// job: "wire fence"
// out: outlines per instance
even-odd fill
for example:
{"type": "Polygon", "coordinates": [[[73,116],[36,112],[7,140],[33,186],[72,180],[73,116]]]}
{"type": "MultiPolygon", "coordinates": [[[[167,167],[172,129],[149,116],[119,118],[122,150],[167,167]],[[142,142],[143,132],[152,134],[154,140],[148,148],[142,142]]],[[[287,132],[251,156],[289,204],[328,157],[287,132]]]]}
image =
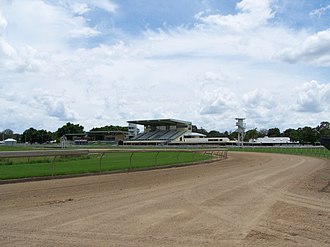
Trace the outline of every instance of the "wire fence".
{"type": "Polygon", "coordinates": [[[301,155],[314,157],[330,159],[330,151],[322,146],[313,147],[309,146],[290,146],[286,147],[280,146],[267,147],[263,146],[250,147],[246,147],[242,146],[244,147],[230,147],[229,150],[232,151],[253,152],[274,153],[290,154],[297,155],[301,155]]]}
{"type": "Polygon", "coordinates": [[[0,181],[3,180],[24,178],[47,177],[51,177],[67,175],[105,173],[120,171],[130,171],[160,167],[177,166],[181,165],[213,161],[227,158],[227,150],[222,149],[202,150],[179,150],[159,149],[143,150],[139,149],[135,150],[120,149],[116,150],[112,149],[102,150],[87,150],[82,150],[24,151],[0,152],[0,181]]]}

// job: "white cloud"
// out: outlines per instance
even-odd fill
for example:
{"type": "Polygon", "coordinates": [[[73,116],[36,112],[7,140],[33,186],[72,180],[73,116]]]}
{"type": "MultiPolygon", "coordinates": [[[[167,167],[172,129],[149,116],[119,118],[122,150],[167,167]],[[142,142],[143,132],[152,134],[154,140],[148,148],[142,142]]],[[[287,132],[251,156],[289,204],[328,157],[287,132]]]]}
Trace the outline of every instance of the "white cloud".
{"type": "Polygon", "coordinates": [[[7,25],[7,21],[6,20],[3,16],[1,12],[0,10],[0,37],[2,33],[5,29],[7,25]]]}
{"type": "Polygon", "coordinates": [[[330,10],[330,5],[329,5],[316,9],[314,9],[314,10],[310,12],[310,16],[314,17],[315,16],[319,18],[326,12],[330,10]]]}
{"type": "Polygon", "coordinates": [[[5,61],[5,59],[9,59],[14,57],[16,56],[16,52],[13,47],[8,44],[5,40],[0,37],[0,61],[5,61]]]}
{"type": "Polygon", "coordinates": [[[75,15],[75,12],[69,6],[63,5],[52,5],[48,4],[43,1],[15,1],[5,2],[0,5],[2,8],[2,13],[5,17],[7,21],[7,27],[5,31],[6,40],[14,47],[27,46],[25,45],[31,46],[40,51],[57,52],[69,49],[73,43],[70,43],[72,36],[88,37],[96,35],[100,33],[92,27],[87,26],[87,21],[82,15],[75,15]]]}
{"type": "Polygon", "coordinates": [[[71,5],[72,10],[74,14],[81,15],[82,15],[90,11],[91,10],[87,4],[85,3],[75,3],[71,5]]]}
{"type": "Polygon", "coordinates": [[[46,112],[47,116],[54,117],[61,121],[75,121],[77,117],[77,113],[76,113],[67,106],[62,100],[57,97],[53,97],[48,95],[35,95],[34,98],[39,106],[40,103],[41,105],[44,109],[46,112]]]}
{"type": "Polygon", "coordinates": [[[95,1],[90,1],[90,5],[91,4],[95,6],[111,13],[116,12],[116,11],[118,7],[117,5],[112,2],[108,0],[99,0],[95,1]]]}
{"type": "MultiPolygon", "coordinates": [[[[304,83],[302,87],[296,89],[297,95],[297,100],[296,104],[295,109],[300,112],[315,113],[328,112],[329,114],[330,106],[330,85],[328,84],[321,84],[316,81],[312,81],[304,83]]],[[[328,117],[330,116],[328,113],[328,117]]]]}
{"type": "MultiPolygon", "coordinates": [[[[264,128],[278,126],[286,128],[285,123],[296,124],[297,120],[306,125],[311,121],[308,115],[304,115],[310,107],[307,99],[310,93],[323,106],[314,108],[321,114],[315,117],[315,121],[324,120],[325,110],[329,108],[329,89],[320,89],[315,85],[308,95],[303,91],[291,93],[292,89],[313,77],[318,80],[318,73],[310,73],[303,64],[286,64],[274,56],[285,47],[293,47],[307,36],[305,32],[297,32],[278,26],[267,25],[273,16],[271,1],[251,1],[243,0],[237,6],[238,14],[225,16],[219,15],[213,16],[199,15],[199,25],[191,29],[183,27],[157,31],[148,31],[137,38],[131,37],[112,45],[106,43],[90,48],[77,48],[73,45],[76,39],[99,35],[99,31],[88,26],[84,14],[99,6],[112,14],[117,8],[109,1],[78,1],[77,5],[48,5],[41,1],[14,1],[2,10],[7,22],[4,36],[0,38],[0,113],[5,116],[0,123],[0,128],[12,128],[21,131],[29,127],[41,128],[55,130],[67,121],[75,121],[85,126],[85,129],[108,124],[116,124],[125,125],[127,120],[146,118],[175,118],[188,120],[199,126],[210,129],[234,130],[235,118],[241,116],[247,117],[247,124],[252,123],[253,127],[264,128]],[[296,100],[296,95],[300,95],[301,100],[296,100]],[[289,105],[295,105],[293,110],[289,105]]],[[[315,43],[315,49],[319,49],[319,43],[315,43]]],[[[327,39],[323,38],[326,47],[327,39]]],[[[322,87],[329,87],[319,83],[322,87]]]]}
{"type": "Polygon", "coordinates": [[[53,6],[61,6],[65,8],[69,7],[70,11],[75,15],[83,16],[85,14],[89,12],[95,10],[93,9],[98,8],[110,13],[115,13],[119,6],[112,1],[108,0],[96,0],[98,1],[90,0],[81,0],[77,1],[67,0],[62,0],[60,1],[56,1],[49,4],[53,4],[53,6]]]}
{"type": "Polygon", "coordinates": [[[83,28],[70,30],[69,32],[71,35],[71,37],[90,37],[97,36],[101,34],[100,32],[92,28],[86,27],[83,28]]]}
{"type": "Polygon", "coordinates": [[[279,52],[277,56],[283,59],[288,62],[295,63],[300,62],[305,62],[314,64],[320,66],[330,66],[330,29],[326,29],[328,30],[321,31],[317,33],[306,38],[299,44],[295,46],[287,48],[280,52],[279,52]]]}
{"type": "Polygon", "coordinates": [[[261,107],[270,110],[270,109],[274,109],[277,105],[275,98],[270,92],[264,89],[254,89],[254,90],[247,93],[243,96],[243,103],[246,108],[249,108],[253,110],[258,107],[261,107]]]}
{"type": "Polygon", "coordinates": [[[233,30],[238,31],[242,31],[256,28],[265,25],[269,19],[273,18],[274,14],[273,10],[271,8],[271,0],[243,0],[236,5],[238,13],[234,15],[219,15],[221,14],[213,15],[204,15],[204,13],[201,13],[195,16],[197,19],[208,25],[223,27],[227,27],[233,30]]]}
{"type": "Polygon", "coordinates": [[[9,62],[5,60],[13,58],[16,54],[16,53],[13,47],[4,39],[3,34],[7,26],[7,22],[0,10],[0,65],[5,66],[9,62]]]}
{"type": "Polygon", "coordinates": [[[276,99],[277,94],[272,93],[265,89],[255,89],[250,91],[243,95],[241,105],[244,109],[245,115],[249,118],[252,123],[271,126],[273,122],[278,122],[278,120],[283,118],[281,110],[284,109],[280,107],[276,99]]]}
{"type": "Polygon", "coordinates": [[[200,112],[201,115],[212,114],[218,114],[220,115],[230,111],[232,112],[237,110],[234,108],[238,107],[239,102],[235,101],[236,95],[228,89],[222,87],[218,88],[214,91],[208,91],[204,92],[205,95],[202,99],[202,106],[200,112]]]}

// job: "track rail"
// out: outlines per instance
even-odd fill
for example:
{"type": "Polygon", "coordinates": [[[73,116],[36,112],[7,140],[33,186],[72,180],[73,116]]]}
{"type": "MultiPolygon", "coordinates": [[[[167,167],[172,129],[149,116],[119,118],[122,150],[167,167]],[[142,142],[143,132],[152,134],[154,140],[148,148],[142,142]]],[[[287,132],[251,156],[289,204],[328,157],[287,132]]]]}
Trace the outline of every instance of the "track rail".
{"type": "Polygon", "coordinates": [[[204,153],[208,154],[217,155],[221,153],[221,155],[226,155],[227,151],[226,149],[80,149],[76,150],[45,150],[23,151],[0,151],[0,158],[9,158],[30,157],[34,157],[57,156],[63,156],[78,155],[97,154],[116,153],[121,152],[125,153],[130,153],[157,152],[155,153],[164,152],[191,152],[204,153]]]}

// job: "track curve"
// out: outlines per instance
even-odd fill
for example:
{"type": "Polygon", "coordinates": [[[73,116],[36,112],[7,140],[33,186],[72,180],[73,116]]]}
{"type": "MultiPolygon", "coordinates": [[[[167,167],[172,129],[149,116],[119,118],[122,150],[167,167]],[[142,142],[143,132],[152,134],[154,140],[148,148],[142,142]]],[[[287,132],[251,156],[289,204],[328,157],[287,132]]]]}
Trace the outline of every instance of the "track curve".
{"type": "Polygon", "coordinates": [[[122,174],[117,174],[15,184],[0,185],[0,238],[1,246],[160,246],[270,246],[322,246],[330,245],[330,191],[328,187],[330,179],[330,161],[306,157],[275,154],[229,153],[229,158],[223,161],[187,167],[122,174]]]}

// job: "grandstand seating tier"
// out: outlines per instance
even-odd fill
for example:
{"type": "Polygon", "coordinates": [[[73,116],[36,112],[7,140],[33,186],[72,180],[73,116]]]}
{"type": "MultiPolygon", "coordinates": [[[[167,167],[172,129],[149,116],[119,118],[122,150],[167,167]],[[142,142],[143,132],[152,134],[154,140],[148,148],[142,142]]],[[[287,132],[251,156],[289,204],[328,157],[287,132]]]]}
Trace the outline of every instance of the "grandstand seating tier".
{"type": "Polygon", "coordinates": [[[168,130],[158,130],[156,131],[152,131],[140,134],[131,140],[138,141],[143,141],[147,140],[149,141],[153,140],[157,141],[162,140],[173,140],[182,135],[187,131],[168,130]]]}

